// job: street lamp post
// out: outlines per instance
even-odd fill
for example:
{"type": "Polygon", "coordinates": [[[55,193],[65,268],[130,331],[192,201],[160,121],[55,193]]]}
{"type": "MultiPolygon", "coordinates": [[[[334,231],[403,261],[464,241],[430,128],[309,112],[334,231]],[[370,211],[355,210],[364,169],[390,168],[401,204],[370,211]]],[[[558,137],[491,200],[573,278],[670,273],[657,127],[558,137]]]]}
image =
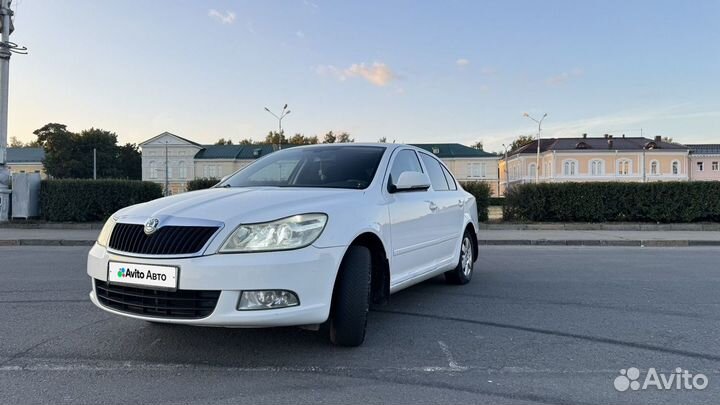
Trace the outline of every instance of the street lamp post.
{"type": "Polygon", "coordinates": [[[536,184],[539,183],[539,178],[540,156],[540,151],[541,131],[541,127],[543,120],[548,116],[546,112],[539,120],[534,118],[527,113],[524,113],[523,116],[528,118],[532,120],[538,124],[537,141],[537,150],[536,161],[535,172],[536,170],[535,176],[535,180],[536,184]]]}
{"type": "Polygon", "coordinates": [[[27,49],[9,41],[10,34],[14,31],[12,19],[13,13],[10,7],[12,0],[0,0],[0,29],[1,33],[0,50],[0,223],[9,220],[10,180],[10,171],[7,167],[7,153],[8,107],[9,65],[11,53],[26,54],[27,49]]]}
{"type": "Polygon", "coordinates": [[[166,196],[170,195],[169,190],[169,177],[168,152],[168,142],[166,139],[165,144],[165,196],[166,196]]]}
{"type": "Polygon", "coordinates": [[[282,119],[286,116],[292,112],[287,109],[289,105],[285,104],[282,109],[281,113],[279,115],[272,112],[269,108],[265,107],[265,111],[266,111],[275,117],[278,121],[279,136],[278,141],[278,149],[281,149],[282,145],[283,130],[282,129],[282,119]]]}

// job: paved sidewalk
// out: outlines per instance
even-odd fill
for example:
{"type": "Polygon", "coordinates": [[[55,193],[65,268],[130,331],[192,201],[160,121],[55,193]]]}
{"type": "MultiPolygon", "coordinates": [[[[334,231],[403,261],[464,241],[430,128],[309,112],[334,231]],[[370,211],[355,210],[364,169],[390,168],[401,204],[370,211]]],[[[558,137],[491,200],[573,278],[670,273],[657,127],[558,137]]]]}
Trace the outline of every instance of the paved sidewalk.
{"type": "MultiPolygon", "coordinates": [[[[595,230],[497,230],[481,229],[479,233],[479,244],[484,245],[564,245],[587,246],[720,246],[720,231],[627,231],[595,230]]],[[[100,231],[96,229],[22,229],[0,228],[0,246],[35,245],[63,245],[72,246],[93,244],[100,231]]]]}

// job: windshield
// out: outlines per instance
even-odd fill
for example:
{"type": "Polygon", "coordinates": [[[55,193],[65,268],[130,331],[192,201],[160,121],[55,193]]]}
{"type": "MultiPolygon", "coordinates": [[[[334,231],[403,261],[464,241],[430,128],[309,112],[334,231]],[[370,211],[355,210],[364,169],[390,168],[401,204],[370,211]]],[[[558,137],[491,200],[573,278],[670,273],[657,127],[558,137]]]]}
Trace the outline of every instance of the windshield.
{"type": "Polygon", "coordinates": [[[217,187],[257,187],[262,186],[285,187],[306,187],[363,189],[369,186],[376,172],[381,158],[386,148],[378,146],[346,146],[337,146],[306,147],[275,152],[257,161],[220,183],[217,187]]]}

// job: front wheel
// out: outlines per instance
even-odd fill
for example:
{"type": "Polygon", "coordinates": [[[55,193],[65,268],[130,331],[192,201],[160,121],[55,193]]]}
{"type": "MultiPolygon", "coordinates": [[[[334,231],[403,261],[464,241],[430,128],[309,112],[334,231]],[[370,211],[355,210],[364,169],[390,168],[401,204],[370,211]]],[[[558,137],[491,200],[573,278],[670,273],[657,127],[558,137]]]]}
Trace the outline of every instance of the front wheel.
{"type": "Polygon", "coordinates": [[[460,255],[458,264],[456,268],[445,273],[445,278],[448,283],[460,285],[466,284],[471,280],[474,264],[474,250],[472,245],[473,239],[468,230],[466,231],[463,236],[460,249],[460,255]]]}
{"type": "Polygon", "coordinates": [[[364,342],[370,300],[371,282],[371,254],[369,249],[363,246],[351,246],[342,261],[334,287],[330,317],[328,321],[330,341],[334,344],[342,346],[358,346],[364,342]]]}

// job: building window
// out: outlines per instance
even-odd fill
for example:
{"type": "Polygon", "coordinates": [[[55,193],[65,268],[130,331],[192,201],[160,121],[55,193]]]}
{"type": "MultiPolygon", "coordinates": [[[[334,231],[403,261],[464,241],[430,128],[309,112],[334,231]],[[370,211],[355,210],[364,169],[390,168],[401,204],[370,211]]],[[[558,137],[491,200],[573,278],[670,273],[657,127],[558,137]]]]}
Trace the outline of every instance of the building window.
{"type": "Polygon", "coordinates": [[[204,177],[209,178],[217,178],[219,177],[219,173],[218,166],[214,165],[209,165],[204,167],[204,177]]]}
{"type": "Polygon", "coordinates": [[[487,177],[486,176],[486,164],[484,163],[468,163],[468,177],[475,178],[487,177]]]}
{"type": "Polygon", "coordinates": [[[650,174],[653,175],[658,175],[659,173],[659,162],[655,160],[652,160],[650,164],[650,174]]]}
{"type": "Polygon", "coordinates": [[[563,162],[563,175],[566,176],[575,176],[577,173],[577,162],[575,161],[567,160],[563,162]]]}
{"type": "Polygon", "coordinates": [[[697,171],[701,172],[704,171],[704,162],[700,161],[701,162],[697,162],[697,171]]]}
{"type": "Polygon", "coordinates": [[[718,161],[713,161],[712,164],[712,169],[713,171],[717,171],[720,170],[720,166],[718,161]]]}
{"type": "Polygon", "coordinates": [[[551,175],[551,163],[546,161],[544,171],[544,176],[546,177],[550,177],[551,175]]]}
{"type": "Polygon", "coordinates": [[[151,179],[156,179],[157,177],[157,170],[155,161],[150,161],[149,166],[149,174],[151,179]]]}
{"type": "Polygon", "coordinates": [[[672,164],[672,174],[674,175],[678,175],[679,173],[679,162],[677,161],[673,161],[672,164]]]}
{"type": "Polygon", "coordinates": [[[531,178],[535,178],[536,176],[536,165],[535,163],[531,163],[528,167],[528,173],[531,178]]]}
{"type": "Polygon", "coordinates": [[[180,161],[178,164],[178,177],[181,179],[186,179],[187,177],[187,168],[185,167],[185,163],[184,161],[180,161]]]}
{"type": "Polygon", "coordinates": [[[617,166],[617,174],[620,175],[630,175],[632,171],[631,167],[631,163],[629,160],[623,159],[618,161],[617,166]]]}
{"type": "Polygon", "coordinates": [[[592,176],[601,176],[605,174],[604,161],[600,160],[592,160],[590,163],[590,172],[592,176]]]}

